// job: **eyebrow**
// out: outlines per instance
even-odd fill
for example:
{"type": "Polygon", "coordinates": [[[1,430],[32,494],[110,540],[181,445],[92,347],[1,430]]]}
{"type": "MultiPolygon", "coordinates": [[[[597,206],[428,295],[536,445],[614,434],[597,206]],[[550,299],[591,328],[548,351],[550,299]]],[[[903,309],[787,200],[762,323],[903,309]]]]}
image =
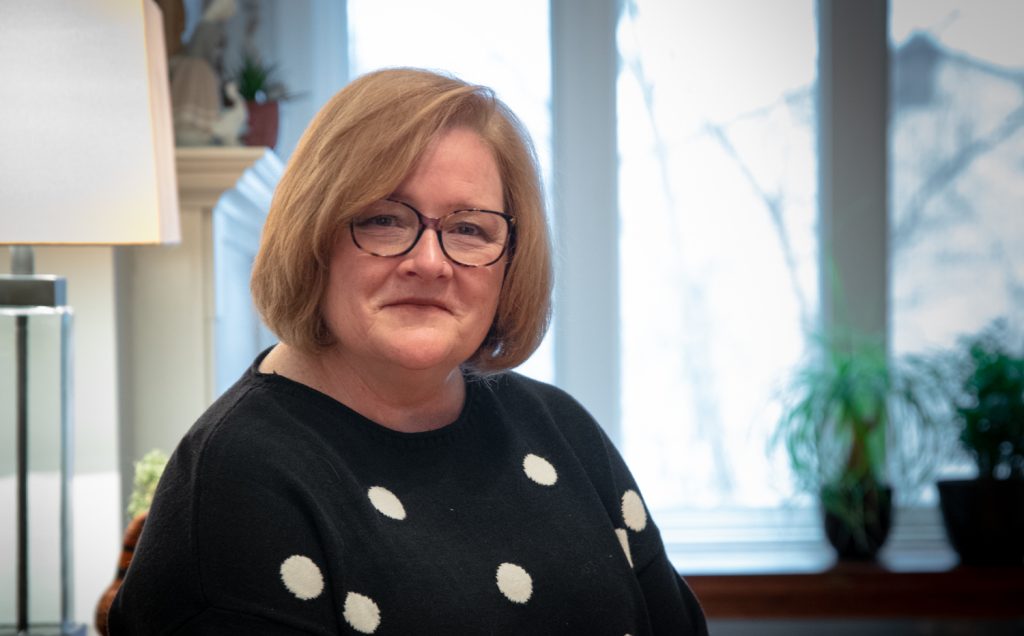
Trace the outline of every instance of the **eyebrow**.
{"type": "MultiPolygon", "coordinates": [[[[461,199],[459,203],[447,204],[445,214],[457,211],[466,210],[477,210],[506,213],[500,208],[495,208],[468,203],[467,200],[461,199]]],[[[400,192],[396,191],[384,198],[399,201],[414,208],[422,214],[429,216],[422,210],[420,205],[412,201],[411,197],[403,196],[400,192]]]]}

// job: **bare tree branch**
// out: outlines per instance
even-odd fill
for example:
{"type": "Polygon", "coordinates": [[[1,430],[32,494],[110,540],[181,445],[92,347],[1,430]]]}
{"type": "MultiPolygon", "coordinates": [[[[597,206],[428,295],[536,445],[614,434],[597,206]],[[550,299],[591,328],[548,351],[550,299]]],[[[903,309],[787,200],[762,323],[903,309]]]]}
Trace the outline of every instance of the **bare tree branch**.
{"type": "Polygon", "coordinates": [[[892,250],[896,252],[907,247],[922,224],[926,208],[931,201],[948,187],[978,159],[1008,140],[1024,125],[1024,104],[1010,112],[992,132],[968,142],[959,148],[957,152],[928,174],[916,191],[910,198],[900,219],[895,225],[891,234],[892,250]]]}
{"type": "Polygon", "coordinates": [[[810,327],[812,319],[810,309],[799,282],[797,262],[790,241],[783,214],[784,204],[784,195],[780,192],[771,193],[761,187],[750,168],[730,141],[722,125],[707,122],[704,128],[710,136],[716,140],[723,149],[734,161],[752,189],[764,204],[775,231],[776,237],[785,262],[791,288],[799,306],[802,325],[805,329],[810,327]]]}

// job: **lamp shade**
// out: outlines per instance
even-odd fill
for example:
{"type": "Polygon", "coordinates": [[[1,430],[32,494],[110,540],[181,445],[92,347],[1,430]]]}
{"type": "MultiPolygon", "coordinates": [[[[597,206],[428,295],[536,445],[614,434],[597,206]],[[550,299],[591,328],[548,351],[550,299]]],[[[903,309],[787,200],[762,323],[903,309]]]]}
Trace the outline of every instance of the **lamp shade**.
{"type": "Polygon", "coordinates": [[[0,4],[0,244],[148,244],[180,241],[171,110],[161,11],[151,0],[3,0],[0,4]]]}

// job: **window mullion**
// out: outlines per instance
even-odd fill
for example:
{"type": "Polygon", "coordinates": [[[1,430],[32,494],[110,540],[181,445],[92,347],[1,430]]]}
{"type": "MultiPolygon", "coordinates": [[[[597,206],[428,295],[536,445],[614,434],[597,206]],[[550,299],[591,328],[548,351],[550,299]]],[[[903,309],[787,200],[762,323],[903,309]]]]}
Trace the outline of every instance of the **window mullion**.
{"type": "Polygon", "coordinates": [[[556,383],[576,397],[593,414],[613,440],[620,441],[618,214],[616,127],[616,88],[618,57],[615,37],[620,0],[557,0],[551,3],[553,134],[553,193],[556,233],[555,354],[556,383]]]}
{"type": "Polygon", "coordinates": [[[887,337],[888,267],[887,229],[888,183],[887,121],[888,105],[888,55],[887,0],[817,0],[819,52],[818,97],[819,175],[819,210],[820,218],[822,326],[827,332],[846,329],[883,338],[887,337]]]}

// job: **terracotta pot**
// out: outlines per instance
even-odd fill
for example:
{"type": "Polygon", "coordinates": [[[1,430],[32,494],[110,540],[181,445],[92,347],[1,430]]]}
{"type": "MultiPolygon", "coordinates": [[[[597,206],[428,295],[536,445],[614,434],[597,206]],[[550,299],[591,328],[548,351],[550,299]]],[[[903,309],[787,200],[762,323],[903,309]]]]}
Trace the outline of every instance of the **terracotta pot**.
{"type": "Polygon", "coordinates": [[[963,563],[974,565],[1024,565],[1024,479],[976,479],[941,481],[937,482],[943,519],[948,538],[963,563]]]}
{"type": "Polygon", "coordinates": [[[275,101],[260,103],[252,101],[246,101],[248,117],[247,133],[243,136],[243,143],[248,146],[262,146],[274,148],[277,142],[279,123],[279,102],[275,101]]]}

